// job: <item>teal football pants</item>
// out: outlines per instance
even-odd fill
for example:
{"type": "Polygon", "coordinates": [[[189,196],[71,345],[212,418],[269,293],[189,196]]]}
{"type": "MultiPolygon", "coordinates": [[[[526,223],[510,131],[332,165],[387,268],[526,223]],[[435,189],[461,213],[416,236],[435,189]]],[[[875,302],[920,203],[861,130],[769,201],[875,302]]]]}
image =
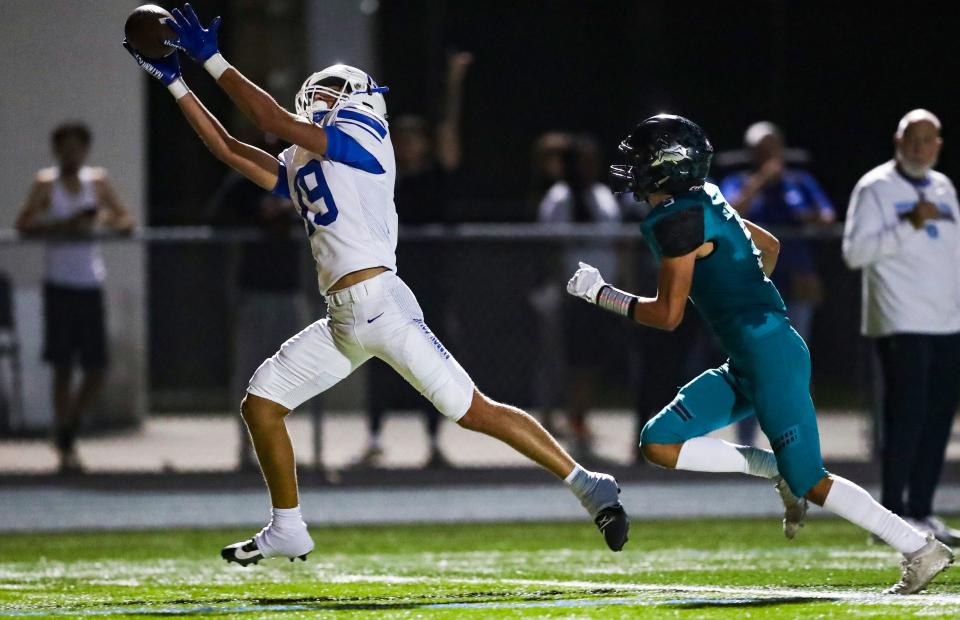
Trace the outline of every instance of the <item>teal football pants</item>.
{"type": "Polygon", "coordinates": [[[788,323],[781,328],[746,344],[741,351],[731,354],[730,360],[718,368],[706,371],[681,388],[674,400],[646,424],[641,434],[641,444],[676,444],[701,436],[736,422],[750,415],[756,415],[762,430],[769,439],[776,457],[779,471],[795,495],[803,496],[827,474],[821,457],[819,436],[814,408],[809,391],[811,369],[809,352],[803,340],[788,323]]]}

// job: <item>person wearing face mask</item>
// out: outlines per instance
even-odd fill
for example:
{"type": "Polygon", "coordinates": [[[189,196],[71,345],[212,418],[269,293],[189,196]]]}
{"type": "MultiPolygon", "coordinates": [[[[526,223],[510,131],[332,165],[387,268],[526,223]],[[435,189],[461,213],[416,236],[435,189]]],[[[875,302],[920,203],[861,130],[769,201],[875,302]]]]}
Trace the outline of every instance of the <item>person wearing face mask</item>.
{"type": "Polygon", "coordinates": [[[940,477],[954,414],[960,400],[960,271],[957,191],[947,176],[934,170],[942,144],[940,120],[928,110],[914,109],[901,118],[894,137],[895,158],[871,170],[861,178],[852,192],[843,240],[843,256],[850,269],[862,269],[862,334],[876,340],[884,391],[882,425],[882,504],[948,544],[960,543],[960,531],[949,528],[932,511],[933,496],[940,477]]]}

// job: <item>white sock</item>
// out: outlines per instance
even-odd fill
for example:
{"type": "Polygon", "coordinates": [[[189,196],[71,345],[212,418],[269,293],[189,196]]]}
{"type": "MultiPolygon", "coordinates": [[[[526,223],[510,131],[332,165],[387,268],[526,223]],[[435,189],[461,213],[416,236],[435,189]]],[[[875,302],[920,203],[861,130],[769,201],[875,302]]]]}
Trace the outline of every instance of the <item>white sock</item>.
{"type": "Polygon", "coordinates": [[[294,557],[307,553],[313,549],[313,542],[308,533],[306,525],[302,518],[300,506],[288,509],[272,508],[272,521],[255,536],[258,547],[265,557],[272,557],[279,556],[294,557]]]}
{"type": "Polygon", "coordinates": [[[285,509],[273,507],[272,512],[272,518],[271,522],[274,527],[282,530],[291,529],[299,529],[306,528],[306,525],[302,518],[301,510],[299,505],[292,508],[285,509]]]}
{"type": "Polygon", "coordinates": [[[609,475],[587,470],[576,464],[574,468],[564,481],[591,516],[595,517],[604,508],[618,503],[618,497],[619,489],[614,479],[609,475]]]}
{"type": "Polygon", "coordinates": [[[925,546],[927,542],[923,534],[874,500],[865,490],[846,479],[831,474],[832,486],[825,500],[823,507],[832,512],[876,535],[898,551],[906,555],[913,553],[925,546]]]}
{"type": "Polygon", "coordinates": [[[683,443],[676,464],[676,469],[707,472],[736,472],[771,479],[779,475],[775,457],[772,451],[748,446],[739,446],[717,438],[707,437],[697,437],[683,443]]]}
{"type": "Polygon", "coordinates": [[[567,485],[571,485],[573,482],[581,473],[586,471],[578,463],[568,476],[563,480],[567,485]]]}

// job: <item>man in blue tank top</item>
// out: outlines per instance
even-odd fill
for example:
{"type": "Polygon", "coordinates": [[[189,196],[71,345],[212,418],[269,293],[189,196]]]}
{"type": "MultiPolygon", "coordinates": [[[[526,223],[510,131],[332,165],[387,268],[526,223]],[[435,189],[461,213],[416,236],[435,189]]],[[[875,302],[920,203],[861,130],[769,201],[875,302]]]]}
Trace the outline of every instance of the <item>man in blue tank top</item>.
{"type": "Polygon", "coordinates": [[[774,480],[785,506],[784,533],[792,539],[803,524],[808,499],[877,535],[904,555],[902,579],[887,592],[906,595],[920,591],[954,560],[950,549],[922,533],[880,505],[862,488],[823,469],[815,411],[809,392],[810,359],[806,344],[790,324],[782,298],[770,279],[779,251],[779,242],[767,231],[740,217],[715,186],[705,182],[714,149],[700,127],[686,118],[663,114],[642,121],[619,146],[629,161],[611,169],[638,198],[653,206],[641,229],[659,266],[657,295],[652,298],[637,297],[606,284],[597,269],[583,263],[566,287],[570,294],[651,327],[672,330],[680,323],[688,296],[711,327],[729,359],[720,368],[708,370],[683,387],[673,401],[643,427],[640,450],[649,462],[668,468],[715,472],[739,472],[774,480]],[[774,450],[732,444],[706,434],[754,414],[774,450]]]}

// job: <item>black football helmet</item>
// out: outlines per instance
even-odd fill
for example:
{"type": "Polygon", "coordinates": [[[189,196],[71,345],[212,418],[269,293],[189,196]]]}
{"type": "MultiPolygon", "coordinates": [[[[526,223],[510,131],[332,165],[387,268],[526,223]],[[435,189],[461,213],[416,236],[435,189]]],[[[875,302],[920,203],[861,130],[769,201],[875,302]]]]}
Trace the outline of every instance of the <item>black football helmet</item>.
{"type": "Polygon", "coordinates": [[[650,194],[661,192],[672,194],[684,192],[695,186],[702,185],[708,173],[713,153],[713,148],[707,136],[697,124],[684,117],[667,114],[659,114],[640,122],[628,136],[620,143],[619,148],[627,157],[627,164],[611,166],[611,174],[617,182],[624,184],[624,191],[632,191],[639,200],[646,200],[650,194]]]}

